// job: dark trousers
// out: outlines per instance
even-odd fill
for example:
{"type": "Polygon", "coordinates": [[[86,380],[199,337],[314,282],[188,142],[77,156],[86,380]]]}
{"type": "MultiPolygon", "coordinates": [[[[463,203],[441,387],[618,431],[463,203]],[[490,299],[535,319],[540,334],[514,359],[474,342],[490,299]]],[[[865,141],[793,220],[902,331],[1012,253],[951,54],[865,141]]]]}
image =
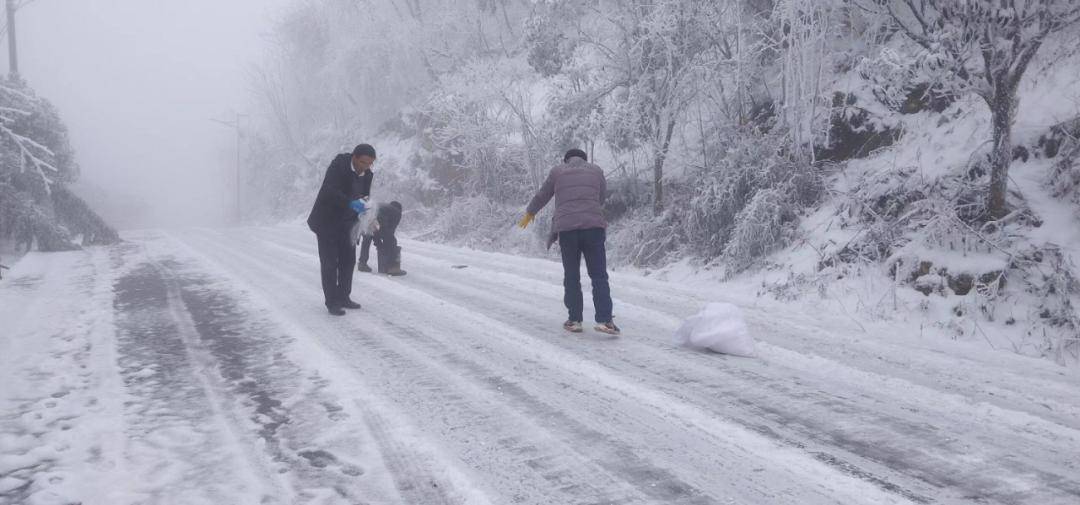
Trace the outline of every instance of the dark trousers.
{"type": "Polygon", "coordinates": [[[317,233],[318,249],[321,271],[321,278],[326,307],[340,307],[350,297],[356,252],[355,246],[350,240],[348,230],[343,227],[341,229],[329,230],[317,233]]]}
{"type": "Polygon", "coordinates": [[[397,250],[398,242],[393,231],[387,232],[380,230],[374,236],[374,241],[378,252],[380,256],[385,252],[391,254],[397,250]]]}
{"type": "Polygon", "coordinates": [[[395,270],[400,270],[401,262],[400,253],[401,249],[397,244],[397,240],[393,233],[376,234],[375,242],[378,253],[377,270],[380,273],[389,273],[395,270]]]}
{"type": "Polygon", "coordinates": [[[580,269],[581,258],[584,257],[587,271],[592,283],[592,293],[596,322],[605,323],[612,320],[613,307],[606,268],[606,251],[605,247],[606,231],[602,228],[559,232],[559,241],[564,271],[564,301],[569,313],[569,321],[583,321],[583,297],[581,288],[580,269]]]}
{"type": "Polygon", "coordinates": [[[364,235],[362,238],[360,254],[358,263],[366,265],[369,259],[370,248],[372,244],[373,238],[371,235],[364,235]]]}

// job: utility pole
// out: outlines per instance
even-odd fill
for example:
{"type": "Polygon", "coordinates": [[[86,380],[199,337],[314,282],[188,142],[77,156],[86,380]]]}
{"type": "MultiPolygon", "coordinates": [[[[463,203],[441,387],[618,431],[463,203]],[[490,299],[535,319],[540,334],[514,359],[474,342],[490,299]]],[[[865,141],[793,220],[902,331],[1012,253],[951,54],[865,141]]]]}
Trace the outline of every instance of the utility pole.
{"type": "Polygon", "coordinates": [[[241,180],[241,114],[235,112],[234,126],[235,124],[236,139],[235,182],[235,191],[237,222],[240,223],[242,215],[241,180]]]}
{"type": "Polygon", "coordinates": [[[235,142],[236,148],[235,173],[235,217],[238,224],[242,215],[241,211],[242,207],[241,190],[241,144],[242,126],[241,119],[248,115],[236,112],[233,121],[225,121],[214,119],[210,119],[213,121],[223,125],[234,129],[236,133],[236,138],[235,142]]]}
{"type": "Polygon", "coordinates": [[[15,14],[18,8],[16,4],[16,0],[6,0],[7,29],[9,52],[9,73],[11,78],[15,78],[19,75],[16,36],[15,14]]]}

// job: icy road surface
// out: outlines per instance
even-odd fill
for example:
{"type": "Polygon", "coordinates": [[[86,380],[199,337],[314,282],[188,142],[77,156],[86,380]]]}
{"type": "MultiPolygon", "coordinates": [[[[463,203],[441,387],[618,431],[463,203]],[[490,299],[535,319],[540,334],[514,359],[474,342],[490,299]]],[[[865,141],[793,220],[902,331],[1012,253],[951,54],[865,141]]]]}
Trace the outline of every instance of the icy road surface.
{"type": "Polygon", "coordinates": [[[799,504],[938,503],[1080,504],[1080,380],[1073,369],[972,345],[889,338],[888,329],[753,299],[741,299],[630,275],[614,274],[612,282],[621,339],[562,333],[561,267],[556,263],[405,241],[405,278],[357,274],[354,296],[365,308],[337,319],[326,314],[321,302],[314,237],[301,227],[138,233],[120,246],[68,253],[28,255],[0,285],[0,504],[799,504]],[[758,342],[759,358],[737,358],[676,348],[670,341],[680,321],[710,300],[741,304],[758,342]]]}

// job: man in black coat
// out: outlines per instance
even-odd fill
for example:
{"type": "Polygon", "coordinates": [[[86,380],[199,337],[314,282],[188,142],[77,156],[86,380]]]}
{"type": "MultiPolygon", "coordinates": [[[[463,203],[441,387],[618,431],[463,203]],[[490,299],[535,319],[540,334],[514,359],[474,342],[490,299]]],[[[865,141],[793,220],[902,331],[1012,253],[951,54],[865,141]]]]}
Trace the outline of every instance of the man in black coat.
{"type": "Polygon", "coordinates": [[[356,260],[355,244],[350,240],[350,230],[360,214],[366,210],[365,199],[369,195],[372,176],[371,168],[376,158],[376,152],[370,144],[359,144],[351,154],[343,153],[336,156],[328,168],[307,222],[310,229],[316,234],[321,268],[321,278],[326,307],[331,315],[345,315],[344,308],[357,309],[361,306],[350,298],[354,264],[356,260]]]}

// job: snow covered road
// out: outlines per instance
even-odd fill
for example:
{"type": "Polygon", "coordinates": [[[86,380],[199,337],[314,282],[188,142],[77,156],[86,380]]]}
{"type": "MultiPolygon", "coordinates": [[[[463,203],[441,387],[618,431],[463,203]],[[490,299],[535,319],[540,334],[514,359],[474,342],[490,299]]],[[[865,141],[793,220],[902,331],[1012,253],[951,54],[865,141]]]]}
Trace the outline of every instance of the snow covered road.
{"type": "Polygon", "coordinates": [[[406,241],[405,278],[357,275],[353,296],[365,309],[334,319],[322,310],[314,238],[304,228],[285,227],[139,233],[117,248],[25,257],[0,285],[0,503],[192,503],[625,504],[1080,503],[1080,379],[1074,370],[1001,352],[958,353],[955,347],[868,336],[852,321],[627,274],[611,280],[623,338],[562,334],[561,268],[557,263],[406,241]],[[762,356],[748,359],[684,350],[670,344],[676,326],[710,300],[741,304],[762,356]]]}

